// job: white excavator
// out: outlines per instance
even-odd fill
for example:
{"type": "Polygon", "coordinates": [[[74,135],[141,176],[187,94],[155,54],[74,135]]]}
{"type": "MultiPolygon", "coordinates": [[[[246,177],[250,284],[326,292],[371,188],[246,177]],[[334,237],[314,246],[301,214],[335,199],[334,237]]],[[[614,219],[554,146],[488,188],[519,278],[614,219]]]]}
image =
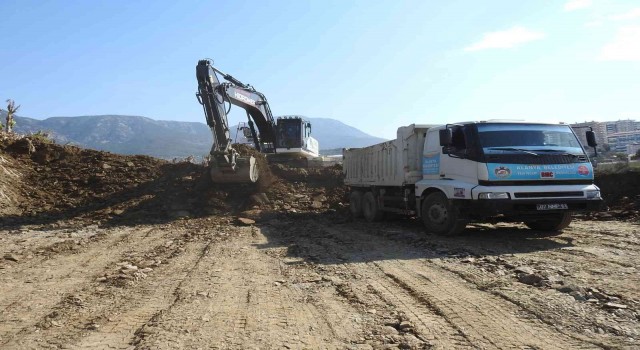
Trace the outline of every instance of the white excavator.
{"type": "Polygon", "coordinates": [[[265,95],[257,91],[253,86],[246,84],[214,67],[211,60],[205,59],[198,62],[196,69],[198,84],[197,98],[204,110],[206,121],[212,132],[213,140],[211,151],[211,178],[216,183],[250,183],[258,181],[259,173],[257,162],[253,156],[241,157],[233,147],[227,115],[233,105],[243,108],[246,112],[248,120],[248,129],[246,136],[253,141],[255,149],[266,154],[268,159],[304,158],[309,159],[319,157],[319,144],[311,135],[311,124],[302,116],[284,116],[274,120],[265,95]],[[226,81],[221,83],[217,75],[218,74],[226,81]]]}

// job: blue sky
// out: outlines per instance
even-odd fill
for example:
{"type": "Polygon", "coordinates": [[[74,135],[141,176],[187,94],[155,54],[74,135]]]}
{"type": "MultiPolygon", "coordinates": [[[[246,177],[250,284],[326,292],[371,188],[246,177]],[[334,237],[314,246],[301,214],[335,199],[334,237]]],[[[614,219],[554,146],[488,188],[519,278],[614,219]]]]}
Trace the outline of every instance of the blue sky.
{"type": "MultiPolygon", "coordinates": [[[[398,126],[413,123],[433,124],[501,118],[572,122],[590,120],[640,119],[640,2],[636,0],[438,1],[362,1],[358,0],[238,1],[48,1],[6,0],[0,1],[0,99],[12,98],[22,106],[20,115],[38,118],[103,114],[141,115],[155,119],[205,122],[196,97],[195,65],[200,58],[211,57],[218,68],[255,87],[266,95],[275,115],[295,114],[338,119],[373,135],[392,138],[398,126]]],[[[233,109],[231,123],[245,120],[241,109],[233,109]]]]}

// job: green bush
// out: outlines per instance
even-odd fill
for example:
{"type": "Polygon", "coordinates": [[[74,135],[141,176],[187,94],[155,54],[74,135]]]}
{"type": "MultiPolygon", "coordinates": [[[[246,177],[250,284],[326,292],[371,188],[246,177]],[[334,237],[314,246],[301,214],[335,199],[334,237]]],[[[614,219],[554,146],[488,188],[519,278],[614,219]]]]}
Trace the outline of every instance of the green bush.
{"type": "Polygon", "coordinates": [[[631,168],[629,162],[616,162],[618,163],[600,164],[599,164],[597,169],[596,170],[597,174],[608,174],[621,173],[629,171],[631,168]]]}
{"type": "Polygon", "coordinates": [[[39,141],[43,143],[51,144],[55,142],[50,138],[50,134],[47,132],[41,130],[28,136],[32,139],[39,141]]]}

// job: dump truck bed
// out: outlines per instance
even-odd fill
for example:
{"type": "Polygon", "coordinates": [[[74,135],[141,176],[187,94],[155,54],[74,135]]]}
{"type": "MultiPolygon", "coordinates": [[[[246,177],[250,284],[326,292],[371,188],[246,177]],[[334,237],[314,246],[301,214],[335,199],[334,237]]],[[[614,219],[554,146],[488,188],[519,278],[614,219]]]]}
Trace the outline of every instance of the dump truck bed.
{"type": "Polygon", "coordinates": [[[398,128],[396,139],[362,148],[344,149],[343,154],[344,158],[343,165],[343,170],[345,174],[345,184],[351,186],[402,186],[414,183],[422,179],[422,157],[426,132],[432,125],[411,125],[398,128]]]}

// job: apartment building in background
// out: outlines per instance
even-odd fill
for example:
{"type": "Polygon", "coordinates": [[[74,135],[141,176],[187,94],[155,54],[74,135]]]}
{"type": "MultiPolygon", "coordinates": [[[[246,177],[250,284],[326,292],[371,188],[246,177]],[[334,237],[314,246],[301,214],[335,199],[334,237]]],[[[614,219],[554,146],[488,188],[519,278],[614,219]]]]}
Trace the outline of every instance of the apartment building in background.
{"type": "Polygon", "coordinates": [[[586,145],[585,128],[591,127],[595,133],[598,145],[609,144],[612,151],[630,154],[635,154],[635,145],[640,143],[640,121],[628,119],[624,120],[599,122],[595,121],[571,124],[583,145],[586,145]]]}

